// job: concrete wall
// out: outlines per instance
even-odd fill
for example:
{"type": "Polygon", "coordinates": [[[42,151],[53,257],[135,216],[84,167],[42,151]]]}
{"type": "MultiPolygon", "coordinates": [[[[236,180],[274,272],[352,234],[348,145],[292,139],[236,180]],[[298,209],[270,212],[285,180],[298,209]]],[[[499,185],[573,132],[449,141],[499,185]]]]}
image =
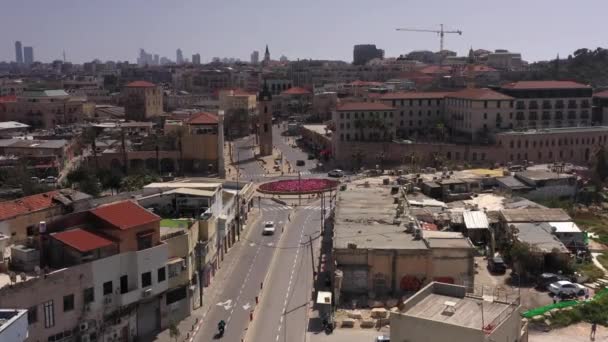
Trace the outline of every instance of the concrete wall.
{"type": "Polygon", "coordinates": [[[1,327],[0,325],[0,341],[25,341],[28,336],[28,328],[27,311],[23,311],[11,310],[0,309],[0,317],[7,319],[1,327]]]}
{"type": "Polygon", "coordinates": [[[429,280],[432,280],[436,278],[452,278],[455,284],[463,285],[467,282],[472,283],[474,278],[474,264],[473,251],[468,249],[458,249],[444,248],[440,249],[434,248],[432,251],[433,258],[432,265],[432,274],[429,280]]]}
{"type": "Polygon", "coordinates": [[[131,251],[138,251],[138,234],[149,231],[153,231],[152,236],[152,246],[157,245],[160,241],[160,234],[159,230],[160,222],[158,221],[135,227],[126,230],[122,230],[117,228],[107,228],[102,225],[99,231],[112,237],[118,240],[120,253],[131,251]]]}
{"type": "Polygon", "coordinates": [[[481,342],[485,341],[485,336],[481,330],[477,330],[444,323],[436,321],[417,318],[397,313],[390,313],[390,331],[391,341],[400,342],[426,342],[449,341],[454,341],[481,342]]]}
{"type": "Polygon", "coordinates": [[[519,314],[519,310],[517,310],[513,313],[510,316],[495,328],[489,336],[489,340],[500,341],[519,341],[521,335],[522,325],[522,319],[519,314]]]}
{"type": "Polygon", "coordinates": [[[8,219],[0,222],[0,233],[8,236],[11,238],[10,243],[20,242],[25,240],[27,237],[27,227],[32,226],[33,231],[37,232],[40,221],[49,222],[63,213],[63,207],[59,205],[50,208],[32,212],[8,219]]]}

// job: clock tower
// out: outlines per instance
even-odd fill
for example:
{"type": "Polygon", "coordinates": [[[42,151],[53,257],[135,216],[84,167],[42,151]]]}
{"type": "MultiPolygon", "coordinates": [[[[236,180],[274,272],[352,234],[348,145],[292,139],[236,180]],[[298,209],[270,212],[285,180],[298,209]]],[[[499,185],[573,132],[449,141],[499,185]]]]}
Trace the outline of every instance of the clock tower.
{"type": "Polygon", "coordinates": [[[258,121],[258,138],[260,149],[260,155],[265,156],[272,155],[273,151],[272,121],[272,95],[268,88],[266,82],[264,82],[263,89],[259,92],[257,101],[258,121]]]}

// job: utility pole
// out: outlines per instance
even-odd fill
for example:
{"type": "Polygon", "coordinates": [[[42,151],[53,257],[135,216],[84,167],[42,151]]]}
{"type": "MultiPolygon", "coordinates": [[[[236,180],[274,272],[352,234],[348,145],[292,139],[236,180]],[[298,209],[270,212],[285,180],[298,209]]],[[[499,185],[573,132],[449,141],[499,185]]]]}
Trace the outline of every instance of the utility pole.
{"type": "Polygon", "coordinates": [[[297,205],[301,206],[301,190],[302,192],[301,183],[301,173],[302,172],[298,171],[298,190],[299,204],[297,205]]]}
{"type": "Polygon", "coordinates": [[[309,241],[311,257],[311,264],[313,277],[314,277],[316,273],[315,270],[314,256],[314,252],[313,248],[312,239],[311,235],[309,235],[309,241]]]}
{"type": "Polygon", "coordinates": [[[238,163],[240,159],[239,155],[239,151],[237,148],[237,158],[236,179],[236,199],[237,203],[236,204],[236,210],[237,218],[236,216],[237,224],[237,237],[240,242],[240,234],[241,230],[240,225],[241,216],[240,207],[240,200],[239,195],[240,191],[239,184],[239,173],[240,167],[239,169],[238,163]]]}
{"type": "Polygon", "coordinates": [[[325,193],[321,192],[321,211],[320,209],[321,215],[321,230],[322,234],[324,230],[324,210],[325,206],[324,199],[324,194],[325,193]]]}

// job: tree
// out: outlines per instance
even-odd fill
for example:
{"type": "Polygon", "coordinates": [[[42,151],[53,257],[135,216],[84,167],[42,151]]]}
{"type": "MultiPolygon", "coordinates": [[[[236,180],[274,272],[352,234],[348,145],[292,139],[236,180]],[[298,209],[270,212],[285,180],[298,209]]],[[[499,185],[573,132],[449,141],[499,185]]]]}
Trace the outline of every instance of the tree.
{"type": "Polygon", "coordinates": [[[180,335],[180,333],[179,329],[173,321],[171,321],[169,327],[170,338],[173,339],[177,342],[178,339],[180,335]]]}
{"type": "Polygon", "coordinates": [[[160,178],[158,176],[150,174],[141,173],[137,174],[130,175],[122,179],[120,187],[122,191],[133,191],[142,189],[146,185],[155,182],[160,181],[160,178]]]}
{"type": "Polygon", "coordinates": [[[608,159],[606,155],[606,151],[603,145],[601,145],[595,155],[595,174],[600,183],[604,183],[608,177],[608,159]]]}

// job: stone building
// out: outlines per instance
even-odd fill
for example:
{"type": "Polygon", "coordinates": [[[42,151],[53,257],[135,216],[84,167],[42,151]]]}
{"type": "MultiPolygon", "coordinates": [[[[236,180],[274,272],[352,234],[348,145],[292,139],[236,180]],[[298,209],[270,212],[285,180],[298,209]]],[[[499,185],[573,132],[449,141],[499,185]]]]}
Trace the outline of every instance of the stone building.
{"type": "Polygon", "coordinates": [[[125,117],[127,120],[140,121],[145,121],[150,120],[162,114],[163,114],[163,95],[161,87],[146,81],[137,81],[127,84],[122,91],[122,99],[125,109],[125,117]]]}

